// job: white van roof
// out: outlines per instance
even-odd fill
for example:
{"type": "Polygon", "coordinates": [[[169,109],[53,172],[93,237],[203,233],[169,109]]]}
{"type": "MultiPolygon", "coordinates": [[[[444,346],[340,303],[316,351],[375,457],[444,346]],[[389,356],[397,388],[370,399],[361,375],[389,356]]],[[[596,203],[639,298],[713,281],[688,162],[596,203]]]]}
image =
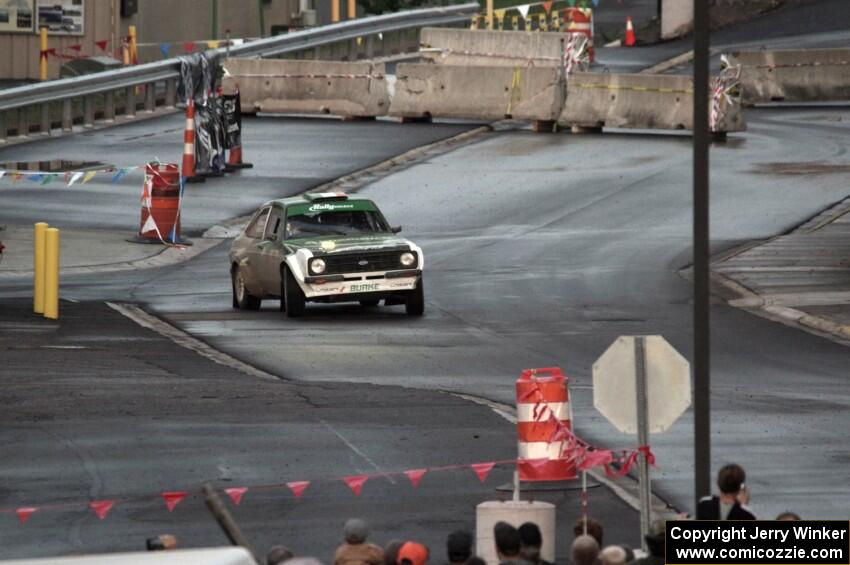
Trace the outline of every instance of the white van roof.
{"type": "Polygon", "coordinates": [[[144,552],[122,553],[32,559],[0,561],[2,565],[148,565],[257,565],[250,553],[243,548],[237,547],[155,551],[144,552]]]}

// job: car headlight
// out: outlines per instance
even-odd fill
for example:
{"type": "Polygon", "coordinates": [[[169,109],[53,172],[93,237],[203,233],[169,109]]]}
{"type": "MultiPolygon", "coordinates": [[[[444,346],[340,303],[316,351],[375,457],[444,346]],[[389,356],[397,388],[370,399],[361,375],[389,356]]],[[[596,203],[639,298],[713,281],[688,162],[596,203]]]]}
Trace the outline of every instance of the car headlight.
{"type": "Polygon", "coordinates": [[[316,274],[320,274],[324,273],[326,268],[326,262],[322,259],[313,259],[310,264],[310,269],[312,273],[316,274]]]}
{"type": "Polygon", "coordinates": [[[404,252],[406,253],[401,254],[400,259],[401,264],[406,267],[410,267],[414,265],[416,261],[416,257],[413,253],[409,252],[404,252]]]}

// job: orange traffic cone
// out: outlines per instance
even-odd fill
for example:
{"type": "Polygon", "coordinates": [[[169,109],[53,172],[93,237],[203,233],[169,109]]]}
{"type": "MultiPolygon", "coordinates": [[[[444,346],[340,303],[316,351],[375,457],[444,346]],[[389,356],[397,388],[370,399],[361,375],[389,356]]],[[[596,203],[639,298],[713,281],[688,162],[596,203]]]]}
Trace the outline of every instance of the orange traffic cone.
{"type": "Polygon", "coordinates": [[[254,164],[243,161],[241,142],[242,133],[241,108],[241,98],[238,83],[236,86],[236,109],[235,109],[239,126],[238,145],[236,145],[229,150],[227,165],[231,170],[233,169],[252,168],[254,164]]]}
{"type": "Polygon", "coordinates": [[[624,45],[628,47],[632,47],[635,45],[636,41],[635,35],[632,22],[632,19],[629,15],[626,22],[626,29],[624,45]]]}
{"type": "Polygon", "coordinates": [[[204,178],[196,175],[195,166],[195,132],[194,109],[194,100],[189,97],[186,110],[186,122],[184,132],[184,148],[181,173],[186,182],[205,182],[204,178]]]}

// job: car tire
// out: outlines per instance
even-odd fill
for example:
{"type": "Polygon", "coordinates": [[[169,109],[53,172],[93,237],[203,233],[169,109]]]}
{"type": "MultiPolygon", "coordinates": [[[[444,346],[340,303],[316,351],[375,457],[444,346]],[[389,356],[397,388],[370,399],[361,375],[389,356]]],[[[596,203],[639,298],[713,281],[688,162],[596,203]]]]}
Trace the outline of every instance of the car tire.
{"type": "Polygon", "coordinates": [[[360,300],[359,302],[362,307],[371,308],[377,307],[379,305],[380,301],[379,299],[363,299],[365,300],[360,300]]]}
{"type": "Polygon", "coordinates": [[[261,305],[261,299],[250,294],[244,283],[244,278],[241,267],[238,267],[233,270],[231,275],[232,287],[232,305],[234,309],[249,310],[258,310],[261,305]]]}
{"type": "Polygon", "coordinates": [[[422,316],[424,313],[424,282],[422,278],[420,278],[416,288],[409,292],[405,306],[407,315],[412,316],[422,316]]]}
{"type": "Polygon", "coordinates": [[[282,299],[284,302],[284,310],[287,317],[292,318],[300,317],[304,314],[306,300],[304,294],[295,278],[289,268],[284,268],[283,277],[282,299]]]}

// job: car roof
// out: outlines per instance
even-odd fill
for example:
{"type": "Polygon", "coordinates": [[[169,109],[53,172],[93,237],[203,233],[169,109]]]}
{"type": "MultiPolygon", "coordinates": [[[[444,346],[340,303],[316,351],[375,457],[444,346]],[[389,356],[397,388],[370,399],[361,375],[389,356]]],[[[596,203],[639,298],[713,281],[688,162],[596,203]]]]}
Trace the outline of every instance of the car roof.
{"type": "Polygon", "coordinates": [[[351,198],[345,193],[338,192],[336,193],[307,193],[291,197],[275,199],[264,203],[262,207],[270,206],[283,207],[294,204],[307,204],[317,202],[329,202],[346,200],[361,201],[372,201],[366,198],[351,198]]]}

